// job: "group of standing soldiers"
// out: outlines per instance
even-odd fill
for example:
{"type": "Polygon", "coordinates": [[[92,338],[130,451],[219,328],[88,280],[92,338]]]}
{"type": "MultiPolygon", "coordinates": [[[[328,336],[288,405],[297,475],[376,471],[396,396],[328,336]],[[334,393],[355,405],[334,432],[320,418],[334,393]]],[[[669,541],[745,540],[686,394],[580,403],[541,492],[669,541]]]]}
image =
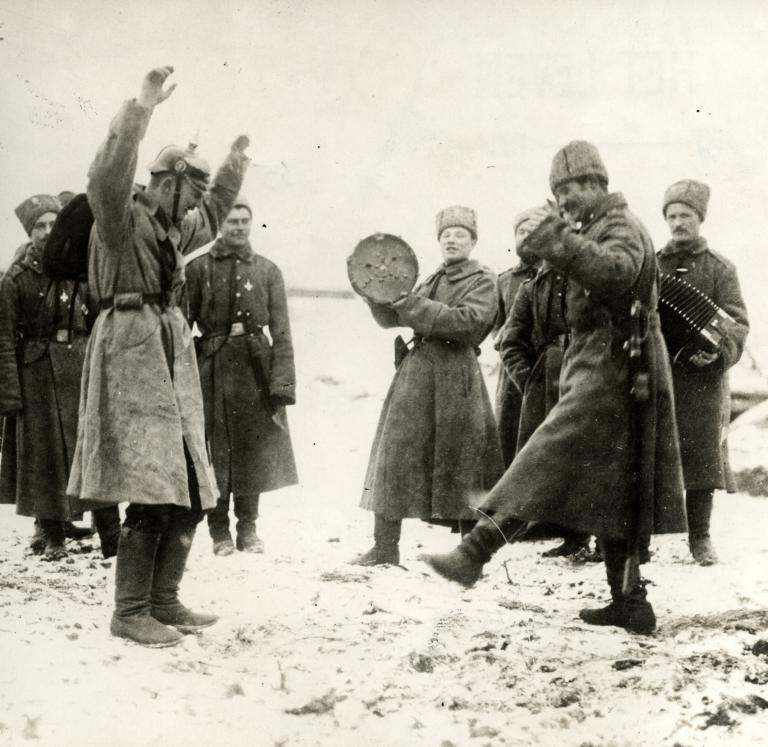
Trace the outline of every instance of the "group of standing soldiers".
{"type": "MultiPolygon", "coordinates": [[[[412,517],[452,527],[463,539],[450,554],[422,556],[442,576],[471,587],[498,548],[544,522],[561,528],[567,553],[597,535],[607,571],[612,602],[604,609],[581,611],[585,622],[650,633],[656,620],[637,569],[652,533],[689,531],[691,552],[701,565],[716,562],[709,534],[713,490],[732,487],[724,438],[728,420],[727,370],[741,355],[748,324],[734,268],[698,235],[710,194],[705,185],[686,179],[666,191],[662,208],[673,238],[657,255],[647,232],[619,193],[608,193],[608,173],[595,146],[576,140],[554,155],[549,181],[557,203],[523,212],[513,223],[520,264],[499,277],[470,257],[479,236],[474,209],[456,206],[438,213],[436,231],[443,262],[422,284],[390,303],[369,303],[375,319],[384,327],[411,327],[415,335],[400,360],[382,411],[364,483],[362,505],[375,513],[373,548],[353,561],[366,566],[398,563],[401,522],[412,517]],[[671,367],[657,313],[659,270],[684,275],[734,320],[718,353],[700,353],[671,367]],[[495,420],[477,357],[479,345],[495,326],[503,368],[495,420]],[[628,349],[639,356],[646,382],[641,388],[628,349]]],[[[184,632],[212,625],[217,617],[185,608],[177,595],[197,525],[206,511],[215,555],[264,551],[256,530],[260,494],[297,481],[284,407],[295,403],[295,375],[285,290],[279,268],[250,248],[251,207],[239,193],[248,161],[241,136],[212,181],[207,163],[192,148],[166,147],[150,166],[147,187],[134,185],[138,149],[154,109],[174,91],[164,83],[174,69],[165,66],[147,74],[138,98],[124,103],[89,171],[87,195],[73,198],[69,219],[88,217],[87,280],[46,276],[43,251],[62,204],[50,195],[35,195],[16,210],[31,240],[20,249],[0,287],[0,413],[5,419],[0,500],[16,502],[18,513],[36,518],[45,558],[60,559],[69,522],[91,509],[105,557],[118,554],[111,633],[150,646],[173,645],[184,632]],[[229,496],[237,518],[236,543],[229,532],[229,496]],[[128,503],[122,527],[116,505],[128,503]]]]}
{"type": "Polygon", "coordinates": [[[240,136],[212,181],[207,162],[190,147],[167,146],[150,165],[147,187],[134,184],[139,146],[155,107],[168,98],[175,86],[163,87],[173,67],[153,69],[145,78],[139,96],[126,102],[110,125],[109,134],[90,167],[86,195],[78,195],[65,207],[52,195],[35,195],[20,205],[16,212],[31,240],[20,249],[0,285],[0,413],[5,420],[0,501],[17,503],[17,513],[37,519],[36,546],[49,561],[65,556],[64,535],[71,522],[90,509],[105,558],[117,554],[112,634],[150,646],[174,645],[185,633],[212,625],[218,617],[190,610],[179,601],[178,591],[197,526],[206,511],[216,555],[265,550],[256,530],[260,494],[298,481],[284,407],[295,403],[295,372],[285,289],[279,267],[250,248],[252,209],[239,193],[249,160],[244,152],[249,139],[240,136]],[[81,280],[57,276],[56,251],[66,252],[85,233],[81,280]],[[229,531],[229,497],[237,517],[236,544],[229,531]],[[122,525],[117,504],[128,503],[122,525]]]}
{"type": "Polygon", "coordinates": [[[582,620],[595,625],[617,625],[638,633],[652,633],[657,622],[637,567],[648,560],[651,534],[688,531],[691,554],[701,566],[717,562],[709,532],[714,489],[734,490],[725,443],[730,407],[727,370],[740,358],[749,325],[733,264],[710,248],[698,232],[706,214],[710,189],[693,179],[676,182],[665,191],[662,207],[672,238],[657,255],[648,233],[620,193],[608,191],[608,172],[596,147],[585,141],[572,141],[554,155],[549,181],[556,202],[523,212],[513,221],[520,264],[499,277],[470,257],[477,240],[477,216],[472,208],[454,206],[438,213],[436,233],[444,259],[437,271],[412,291],[389,303],[369,302],[375,320],[385,327],[412,327],[412,348],[399,364],[383,408],[371,454],[361,505],[375,513],[373,547],[352,562],[363,565],[397,563],[401,521],[409,517],[452,526],[463,538],[452,553],[421,556],[438,574],[468,587],[475,584],[492,555],[506,543],[530,535],[533,526],[545,524],[558,526],[566,541],[549,554],[564,555],[583,547],[594,534],[606,568],[612,601],[606,608],[581,610],[582,620]],[[720,350],[678,356],[671,366],[658,315],[659,271],[683,277],[730,316],[720,350]],[[495,326],[502,367],[497,400],[498,433],[475,352],[495,326]]]}

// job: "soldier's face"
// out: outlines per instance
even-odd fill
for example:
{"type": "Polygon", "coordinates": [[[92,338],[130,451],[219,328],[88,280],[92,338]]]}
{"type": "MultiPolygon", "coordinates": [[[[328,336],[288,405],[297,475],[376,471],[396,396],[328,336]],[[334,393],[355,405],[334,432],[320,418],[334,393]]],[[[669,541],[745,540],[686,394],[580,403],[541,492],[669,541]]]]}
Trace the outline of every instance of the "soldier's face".
{"type": "Polygon", "coordinates": [[[440,235],[439,240],[443,261],[447,265],[462,261],[468,258],[474,248],[476,241],[469,230],[460,226],[448,227],[443,230],[440,235]]]}
{"type": "Polygon", "coordinates": [[[30,237],[33,244],[36,249],[43,249],[50,234],[56,218],[56,213],[48,212],[39,217],[31,230],[30,237]]]}
{"type": "Polygon", "coordinates": [[[554,192],[558,206],[565,220],[577,224],[586,220],[602,196],[603,191],[596,182],[589,180],[583,182],[571,180],[557,187],[554,192]]]}
{"type": "Polygon", "coordinates": [[[524,262],[531,264],[538,258],[524,248],[523,241],[533,231],[537,224],[535,220],[530,219],[522,222],[517,228],[515,232],[515,238],[516,250],[518,257],[524,262]]]}
{"type": "Polygon", "coordinates": [[[196,208],[200,205],[203,194],[203,192],[184,179],[181,186],[178,212],[181,219],[186,213],[196,208]]]}
{"type": "Polygon", "coordinates": [[[701,221],[697,212],[687,205],[682,203],[672,203],[666,208],[665,218],[671,234],[673,241],[683,243],[692,241],[698,238],[700,230],[701,221]]]}
{"type": "Polygon", "coordinates": [[[236,247],[242,246],[248,241],[251,229],[252,221],[250,212],[246,208],[238,207],[231,210],[224,221],[221,228],[222,241],[226,244],[236,247]]]}

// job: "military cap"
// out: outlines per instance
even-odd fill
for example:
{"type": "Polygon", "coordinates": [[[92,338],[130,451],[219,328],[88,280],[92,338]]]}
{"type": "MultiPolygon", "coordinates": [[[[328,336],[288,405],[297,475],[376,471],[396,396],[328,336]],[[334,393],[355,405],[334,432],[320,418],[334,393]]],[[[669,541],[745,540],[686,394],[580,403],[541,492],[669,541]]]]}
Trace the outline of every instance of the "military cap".
{"type": "Polygon", "coordinates": [[[239,194],[236,198],[232,205],[232,209],[238,208],[242,208],[247,209],[252,218],[253,214],[252,209],[247,199],[243,194],[239,194]]]}
{"type": "Polygon", "coordinates": [[[472,208],[461,206],[452,206],[440,211],[436,217],[436,227],[438,240],[444,228],[459,226],[466,228],[472,234],[473,238],[477,239],[477,218],[476,213],[472,208]]]}
{"type": "Polygon", "coordinates": [[[40,217],[46,213],[50,212],[58,214],[61,209],[61,203],[55,196],[47,194],[38,194],[30,197],[23,201],[15,210],[15,214],[20,221],[27,235],[31,235],[33,229],[35,224],[40,217]]]}
{"type": "Polygon", "coordinates": [[[66,206],[77,194],[69,190],[65,190],[56,195],[62,207],[66,206]]]}
{"type": "Polygon", "coordinates": [[[608,185],[608,174],[597,148],[592,144],[586,141],[572,141],[557,152],[553,159],[550,175],[550,187],[553,193],[557,187],[568,181],[593,175],[608,185]]]}
{"type": "Polygon", "coordinates": [[[149,164],[148,169],[151,174],[169,173],[182,176],[186,179],[195,187],[201,191],[206,191],[210,175],[210,168],[208,163],[196,153],[196,145],[191,143],[186,150],[173,144],[163,148],[153,162],[149,164]]]}
{"type": "Polygon", "coordinates": [[[513,232],[516,233],[519,227],[528,220],[534,217],[542,208],[547,209],[547,205],[543,206],[539,206],[527,209],[517,214],[513,221],[513,232]]]}
{"type": "Polygon", "coordinates": [[[690,207],[698,214],[701,221],[705,220],[710,194],[710,188],[704,183],[689,179],[677,181],[666,189],[664,196],[662,212],[665,218],[668,206],[673,203],[682,203],[690,207]]]}

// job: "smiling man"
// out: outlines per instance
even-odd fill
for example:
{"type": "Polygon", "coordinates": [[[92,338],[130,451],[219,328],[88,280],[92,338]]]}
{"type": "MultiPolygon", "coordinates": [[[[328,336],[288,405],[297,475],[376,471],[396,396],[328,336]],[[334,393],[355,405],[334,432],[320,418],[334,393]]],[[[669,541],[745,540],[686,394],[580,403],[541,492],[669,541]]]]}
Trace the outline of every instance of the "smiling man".
{"type": "Polygon", "coordinates": [[[284,406],[295,404],[295,369],[286,293],[282,273],[275,263],[253,251],[251,244],[252,210],[246,199],[239,195],[222,225],[220,238],[187,257],[187,316],[190,324],[196,323],[202,334],[198,342],[198,360],[205,410],[206,430],[220,494],[216,507],[207,517],[215,555],[230,555],[237,550],[260,554],[265,548],[255,529],[261,493],[297,483],[297,474],[284,406]],[[232,495],[237,523],[236,546],[231,539],[228,513],[232,495]]]}
{"type": "Polygon", "coordinates": [[[706,216],[710,192],[706,184],[688,179],[673,183],[664,194],[663,213],[671,234],[671,239],[658,255],[659,270],[679,278],[698,289],[736,320],[728,329],[721,349],[717,352],[698,352],[686,361],[675,362],[672,368],[676,411],[685,484],[690,551],[697,563],[706,567],[718,561],[710,536],[710,528],[714,491],[721,488],[735,493],[736,486],[729,464],[725,434],[730,418],[730,395],[727,371],[741,358],[749,326],[735,265],[710,247],[699,231],[706,216]]]}
{"type": "Polygon", "coordinates": [[[483,517],[455,550],[446,554],[424,556],[424,560],[443,576],[466,586],[474,585],[491,556],[530,521],[550,522],[597,536],[601,543],[611,595],[611,604],[601,609],[583,609],[579,615],[589,624],[621,626],[632,632],[647,634],[655,630],[656,618],[639,575],[632,573],[624,584],[625,564],[638,536],[683,531],[682,480],[673,410],[669,364],[656,313],[657,269],[652,243],[645,228],[629,210],[621,193],[608,193],[608,173],[594,144],[574,140],[555,154],[550,173],[550,187],[568,221],[555,211],[544,212],[526,242],[529,251],[566,276],[565,325],[569,338],[560,375],[560,397],[480,507],[483,517]],[[632,329],[631,309],[637,301],[646,308],[648,320],[643,356],[650,385],[641,415],[633,405],[631,390],[633,385],[627,348],[632,329]],[[642,433],[641,443],[632,434],[642,433]]]}

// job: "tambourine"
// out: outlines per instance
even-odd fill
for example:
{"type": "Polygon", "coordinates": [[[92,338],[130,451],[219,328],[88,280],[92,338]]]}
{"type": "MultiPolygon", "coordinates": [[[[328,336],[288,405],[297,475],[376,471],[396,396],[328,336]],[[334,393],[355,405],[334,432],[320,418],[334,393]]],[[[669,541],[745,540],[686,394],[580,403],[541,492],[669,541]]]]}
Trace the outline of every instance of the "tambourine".
{"type": "Polygon", "coordinates": [[[388,303],[396,300],[404,293],[410,292],[414,287],[418,274],[418,262],[415,254],[409,245],[399,237],[392,234],[376,233],[360,241],[347,261],[348,276],[354,292],[376,303],[388,303]]]}

